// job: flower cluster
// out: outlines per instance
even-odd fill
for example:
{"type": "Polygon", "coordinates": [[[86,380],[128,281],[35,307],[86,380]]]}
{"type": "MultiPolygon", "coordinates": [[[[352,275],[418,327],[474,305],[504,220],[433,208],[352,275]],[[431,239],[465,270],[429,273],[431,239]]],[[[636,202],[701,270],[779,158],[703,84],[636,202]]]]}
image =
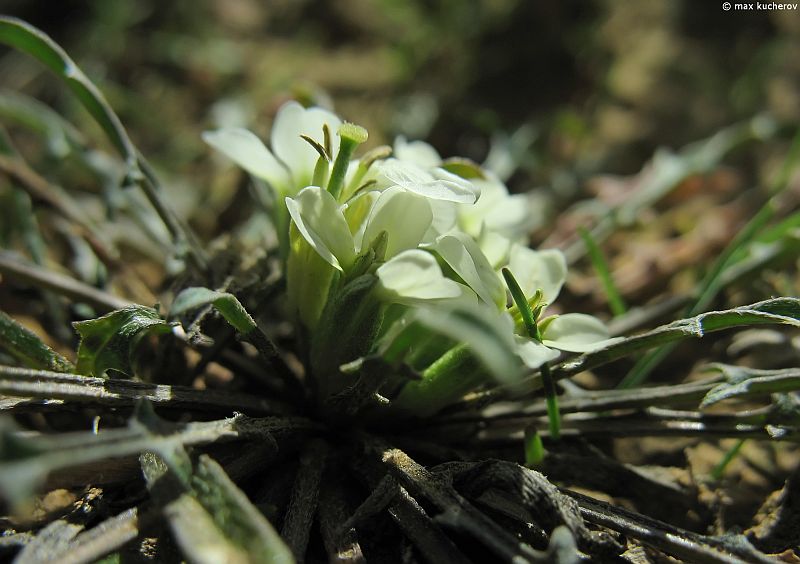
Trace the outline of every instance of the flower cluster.
{"type": "Polygon", "coordinates": [[[381,378],[373,386],[379,397],[388,396],[394,409],[420,414],[435,412],[493,377],[512,383],[526,368],[535,369],[558,356],[560,351],[582,352],[604,345],[608,336],[604,325],[593,317],[576,313],[542,318],[542,311],[555,300],[566,278],[564,255],[554,250],[534,251],[525,244],[532,214],[525,195],[512,195],[496,175],[464,159],[442,159],[433,147],[423,142],[398,138],[393,149],[383,146],[354,159],[355,150],[367,139],[367,131],[321,108],[305,108],[292,101],[279,109],[272,132],[270,150],[249,130],[227,129],[206,133],[205,140],[270,187],[276,199],[272,213],[284,253],[289,304],[297,320],[305,346],[310,376],[322,403],[352,388],[380,360],[381,378]],[[519,304],[511,299],[504,276],[515,284],[536,316],[536,328],[526,327],[519,304]]]}

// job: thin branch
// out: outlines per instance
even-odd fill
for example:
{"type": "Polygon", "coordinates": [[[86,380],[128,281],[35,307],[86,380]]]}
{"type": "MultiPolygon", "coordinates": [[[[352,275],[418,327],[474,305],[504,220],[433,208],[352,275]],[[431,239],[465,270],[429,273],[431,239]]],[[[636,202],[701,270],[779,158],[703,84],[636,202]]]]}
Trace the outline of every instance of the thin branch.
{"type": "Polygon", "coordinates": [[[16,258],[13,254],[6,251],[0,251],[0,274],[9,278],[38,287],[50,290],[73,300],[86,303],[102,311],[111,311],[137,304],[103,291],[68,276],[50,271],[46,269],[29,264],[16,258]]]}
{"type": "Polygon", "coordinates": [[[287,414],[292,411],[291,407],[278,401],[239,393],[211,389],[199,390],[183,386],[156,384],[120,379],[107,379],[0,365],[0,394],[24,398],[53,399],[93,404],[134,407],[138,401],[145,399],[161,407],[204,411],[251,412],[258,414],[287,414]]]}

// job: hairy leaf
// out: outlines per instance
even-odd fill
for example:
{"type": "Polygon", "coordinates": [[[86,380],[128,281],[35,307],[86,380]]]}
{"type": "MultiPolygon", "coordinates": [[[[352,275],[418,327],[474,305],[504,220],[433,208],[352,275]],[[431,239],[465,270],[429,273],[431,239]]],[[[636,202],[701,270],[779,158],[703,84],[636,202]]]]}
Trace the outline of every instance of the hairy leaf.
{"type": "Polygon", "coordinates": [[[164,505],[164,511],[178,543],[192,562],[206,563],[227,562],[278,564],[295,562],[291,552],[279,535],[259,510],[254,507],[247,497],[230,479],[219,464],[206,455],[201,455],[194,465],[181,445],[170,451],[161,450],[158,454],[146,453],[139,457],[144,474],[154,498],[164,505]]]}
{"type": "Polygon", "coordinates": [[[212,304],[228,322],[238,331],[245,335],[256,329],[256,323],[235,296],[229,293],[215,291],[202,287],[191,287],[183,290],[175,299],[170,310],[170,316],[179,316],[191,310],[200,308],[212,304]]]}
{"type": "Polygon", "coordinates": [[[4,349],[25,365],[32,368],[39,368],[56,372],[72,372],[76,369],[71,362],[47,346],[39,337],[0,310],[0,348],[4,349]]]}
{"type": "Polygon", "coordinates": [[[306,433],[315,426],[307,420],[300,418],[249,418],[238,416],[232,418],[206,422],[189,423],[180,425],[163,423],[158,434],[154,433],[138,419],[131,421],[128,428],[109,429],[96,434],[92,432],[68,433],[52,436],[27,436],[10,425],[10,420],[0,418],[0,495],[11,501],[21,501],[31,494],[51,473],[67,468],[93,463],[113,458],[135,455],[145,452],[169,453],[182,446],[188,445],[249,439],[273,442],[273,434],[285,434],[306,433]]]}
{"type": "Polygon", "coordinates": [[[82,338],[78,350],[77,372],[85,375],[101,377],[109,370],[117,371],[129,376],[133,375],[132,365],[137,346],[145,335],[156,333],[168,333],[175,324],[164,321],[155,309],[136,305],[117,310],[96,319],[72,323],[82,338]]]}
{"type": "Polygon", "coordinates": [[[724,374],[727,381],[714,387],[706,394],[701,403],[701,407],[707,407],[721,401],[733,398],[741,399],[768,395],[773,393],[788,392],[800,390],[800,369],[795,368],[776,370],[761,370],[745,367],[722,365],[715,365],[712,367],[724,374]]]}
{"type": "Polygon", "coordinates": [[[735,327],[768,324],[781,324],[800,326],[800,298],[775,298],[760,302],[727,310],[709,312],[668,324],[642,334],[624,339],[600,350],[585,354],[575,359],[561,364],[553,370],[553,377],[557,379],[564,378],[638,352],[690,337],[701,338],[707,333],[735,327]]]}

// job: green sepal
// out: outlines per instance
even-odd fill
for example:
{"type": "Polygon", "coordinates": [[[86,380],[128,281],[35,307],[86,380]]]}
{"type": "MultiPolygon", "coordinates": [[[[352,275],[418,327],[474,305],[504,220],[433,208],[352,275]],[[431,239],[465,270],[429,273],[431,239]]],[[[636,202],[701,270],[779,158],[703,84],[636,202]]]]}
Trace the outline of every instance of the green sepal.
{"type": "Polygon", "coordinates": [[[374,274],[365,274],[345,284],[331,296],[323,311],[316,329],[311,338],[311,364],[313,376],[319,388],[321,399],[339,392],[346,386],[353,383],[353,376],[344,376],[339,367],[369,353],[372,350],[381,325],[384,306],[372,293],[378,280],[374,274]]]}
{"type": "Polygon", "coordinates": [[[469,159],[456,157],[447,159],[442,163],[441,168],[460,177],[468,180],[471,179],[486,179],[485,175],[478,164],[469,159]]]}

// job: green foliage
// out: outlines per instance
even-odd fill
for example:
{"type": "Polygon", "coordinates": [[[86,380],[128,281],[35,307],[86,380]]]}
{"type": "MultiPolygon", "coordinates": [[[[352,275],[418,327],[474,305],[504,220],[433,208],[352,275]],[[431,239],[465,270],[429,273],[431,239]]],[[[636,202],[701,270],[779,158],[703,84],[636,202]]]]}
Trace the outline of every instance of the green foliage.
{"type": "Polygon", "coordinates": [[[781,324],[795,326],[800,326],[800,298],[776,298],[727,310],[704,313],[690,318],[679,320],[639,335],[623,339],[603,349],[585,354],[578,358],[564,363],[554,369],[553,374],[555,378],[563,378],[613,361],[638,352],[686,338],[701,338],[707,333],[735,327],[768,324],[781,324]]]}
{"type": "Polygon", "coordinates": [[[239,332],[246,335],[256,329],[256,323],[235,296],[229,293],[215,291],[201,287],[191,287],[183,290],[176,297],[170,309],[170,316],[180,316],[189,311],[209,305],[213,305],[228,322],[239,332]]]}
{"type": "MultiPolygon", "coordinates": [[[[149,488],[157,502],[164,505],[165,514],[183,551],[192,561],[213,563],[218,561],[274,564],[292,563],[295,559],[278,534],[258,509],[254,507],[247,497],[231,480],[219,464],[205,454],[193,462],[180,442],[174,440],[140,455],[140,463],[149,488]]],[[[143,404],[135,424],[147,430],[148,434],[155,436],[170,432],[171,425],[159,419],[148,404],[143,404]]]]}
{"type": "Polygon", "coordinates": [[[71,362],[47,346],[39,337],[0,310],[0,348],[4,349],[26,366],[57,372],[74,372],[75,368],[71,362]]]}
{"type": "Polygon", "coordinates": [[[789,392],[800,389],[800,369],[762,370],[751,368],[727,365],[714,365],[714,369],[725,375],[726,382],[720,384],[711,389],[702,400],[701,407],[707,407],[727,399],[747,399],[776,393],[789,392]]]}
{"type": "Polygon", "coordinates": [[[70,123],[48,106],[37,100],[16,92],[5,90],[0,90],[0,118],[24,126],[41,135],[46,139],[49,150],[56,156],[63,157],[69,153],[73,146],[77,145],[82,146],[85,141],[81,133],[70,123]]]}
{"type": "Polygon", "coordinates": [[[627,308],[623,299],[613,280],[606,258],[598,245],[590,233],[586,229],[581,227],[579,233],[587,249],[588,254],[597,275],[605,292],[612,313],[616,316],[624,314],[627,308]]]}
{"type": "Polygon", "coordinates": [[[128,164],[138,171],[137,152],[117,116],[109,106],[102,94],[60,46],[44,33],[19,19],[2,16],[0,20],[0,42],[4,43],[29,54],[37,59],[62,78],[76,97],[98,123],[121,154],[128,160],[128,164]]]}
{"type": "Polygon", "coordinates": [[[118,371],[127,376],[133,376],[133,363],[137,346],[146,335],[168,333],[175,324],[166,322],[155,309],[142,306],[131,306],[110,313],[96,319],[72,323],[81,337],[78,353],[77,372],[85,375],[103,377],[108,370],[118,371]]]}

